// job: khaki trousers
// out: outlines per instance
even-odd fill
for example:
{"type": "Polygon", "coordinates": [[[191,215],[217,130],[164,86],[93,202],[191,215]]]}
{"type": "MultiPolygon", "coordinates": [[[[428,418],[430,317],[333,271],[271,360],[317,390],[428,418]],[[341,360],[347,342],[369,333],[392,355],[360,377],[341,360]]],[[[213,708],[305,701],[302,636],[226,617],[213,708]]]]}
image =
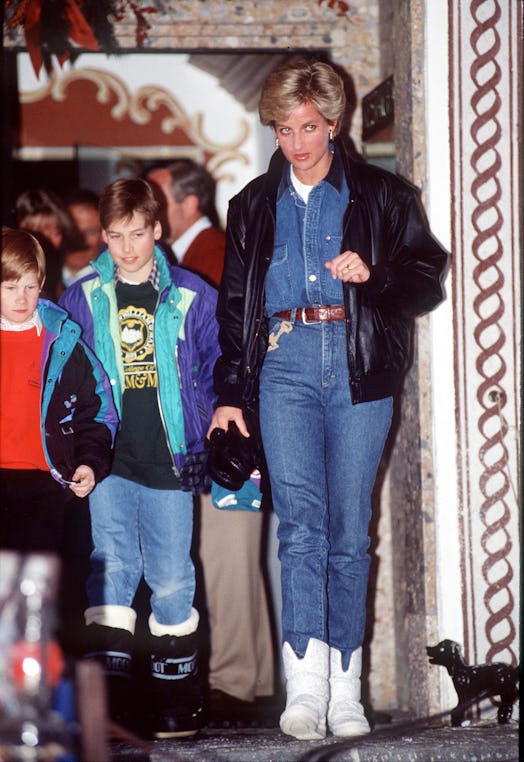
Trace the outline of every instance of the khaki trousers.
{"type": "Polygon", "coordinates": [[[202,563],[211,637],[211,647],[209,671],[209,686],[245,701],[251,701],[257,696],[268,696],[274,693],[274,655],[267,596],[260,561],[263,514],[248,511],[218,510],[213,506],[210,495],[201,495],[200,559],[202,563]]]}

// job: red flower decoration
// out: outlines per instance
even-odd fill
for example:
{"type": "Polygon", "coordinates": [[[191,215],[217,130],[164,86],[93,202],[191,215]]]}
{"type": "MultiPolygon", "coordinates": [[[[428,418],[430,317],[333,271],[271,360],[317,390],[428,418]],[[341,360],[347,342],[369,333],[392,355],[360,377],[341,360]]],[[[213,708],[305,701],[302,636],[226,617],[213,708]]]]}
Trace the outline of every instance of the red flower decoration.
{"type": "Polygon", "coordinates": [[[6,0],[5,4],[7,25],[10,29],[23,26],[26,45],[35,72],[38,77],[43,64],[48,74],[51,70],[51,56],[55,56],[61,65],[67,60],[76,56],[79,49],[117,53],[118,47],[114,32],[114,25],[123,20],[130,12],[136,21],[135,38],[137,47],[142,48],[151,25],[147,18],[148,14],[158,13],[158,9],[151,5],[143,6],[143,0],[6,0]]]}

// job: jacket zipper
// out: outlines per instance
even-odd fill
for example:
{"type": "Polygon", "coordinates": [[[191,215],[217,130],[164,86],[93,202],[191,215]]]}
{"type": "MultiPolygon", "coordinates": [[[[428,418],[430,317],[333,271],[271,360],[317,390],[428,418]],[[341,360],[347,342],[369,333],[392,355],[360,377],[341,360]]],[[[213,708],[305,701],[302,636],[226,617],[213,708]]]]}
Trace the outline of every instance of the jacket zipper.
{"type": "Polygon", "coordinates": [[[343,237],[344,238],[349,225],[350,219],[353,213],[353,210],[355,206],[356,200],[352,195],[349,200],[349,210],[347,214],[346,218],[344,222],[343,237]]]}
{"type": "MultiPolygon", "coordinates": [[[[356,199],[351,195],[349,202],[349,210],[344,222],[343,233],[343,239],[344,241],[349,225],[349,223],[355,207],[356,199]]],[[[348,330],[348,326],[346,323],[346,350],[348,366],[350,373],[350,378],[353,379],[353,375],[355,368],[355,364],[352,360],[347,334],[348,330]]],[[[355,380],[350,380],[349,384],[351,392],[352,400],[354,404],[360,402],[360,387],[355,380]]],[[[344,283],[344,290],[349,290],[349,286],[344,283]]]]}
{"type": "Polygon", "coordinates": [[[248,361],[246,365],[245,370],[246,375],[251,375],[252,370],[250,364],[250,360],[253,354],[254,349],[257,343],[260,333],[263,317],[264,306],[263,305],[263,298],[261,301],[259,314],[258,319],[258,326],[252,341],[248,355],[247,360],[248,361]]]}
{"type": "MultiPolygon", "coordinates": [[[[40,428],[41,430],[42,444],[46,461],[50,467],[50,473],[55,480],[64,487],[70,484],[55,467],[53,463],[45,441],[45,418],[43,414],[43,399],[45,391],[45,384],[42,388],[40,407],[41,423],[40,428]]],[[[43,370],[43,374],[47,384],[48,380],[48,373],[50,366],[50,360],[51,350],[53,346],[58,339],[63,329],[63,322],[59,327],[59,331],[48,345],[46,357],[42,364],[43,370]]],[[[55,379],[54,388],[56,388],[56,377],[55,379]]],[[[47,330],[44,325],[43,330],[47,330]]],[[[57,379],[60,374],[57,373],[57,379]]]]}
{"type": "MultiPolygon", "coordinates": [[[[178,479],[180,475],[180,472],[177,467],[174,454],[171,445],[168,434],[160,396],[160,383],[159,370],[156,355],[156,335],[153,345],[154,349],[153,350],[155,364],[157,375],[157,399],[159,412],[168,450],[171,458],[173,472],[178,479]]],[[[178,347],[175,345],[175,360],[179,382],[180,391],[182,391],[182,385],[180,372],[178,362],[178,347]]],[[[160,301],[160,293],[159,295],[159,299],[160,301]]],[[[157,308],[159,302],[157,302],[157,308]]]]}
{"type": "MultiPolygon", "coordinates": [[[[262,324],[264,309],[264,297],[263,299],[264,289],[262,289],[259,308],[258,321],[258,326],[248,351],[247,358],[247,363],[245,369],[245,375],[251,375],[252,370],[250,362],[255,347],[259,337],[262,324]]],[[[276,223],[275,215],[267,197],[266,198],[266,205],[273,223],[273,233],[275,233],[276,223]]],[[[264,260],[270,262],[270,258],[266,256],[264,260]]],[[[267,273],[267,268],[264,278],[264,284],[267,273]]]]}

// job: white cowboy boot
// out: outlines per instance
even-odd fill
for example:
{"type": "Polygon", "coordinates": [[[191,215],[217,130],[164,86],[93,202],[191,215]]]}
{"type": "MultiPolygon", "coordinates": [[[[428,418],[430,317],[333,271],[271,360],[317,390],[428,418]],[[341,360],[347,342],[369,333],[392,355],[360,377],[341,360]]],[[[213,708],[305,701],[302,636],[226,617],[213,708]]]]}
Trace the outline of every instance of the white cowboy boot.
{"type": "Polygon", "coordinates": [[[353,651],[347,671],[342,670],[342,656],[339,650],[330,647],[330,695],[327,719],[329,728],[333,735],[343,737],[354,737],[368,734],[371,728],[365,716],[361,702],[361,684],[362,648],[353,651]]]}
{"type": "Polygon", "coordinates": [[[316,740],[326,738],[326,717],[329,694],[329,646],[313,637],[309,641],[304,657],[299,659],[287,641],[283,646],[283,660],[287,691],[286,707],[280,719],[280,727],[283,733],[290,735],[300,740],[316,740]]]}

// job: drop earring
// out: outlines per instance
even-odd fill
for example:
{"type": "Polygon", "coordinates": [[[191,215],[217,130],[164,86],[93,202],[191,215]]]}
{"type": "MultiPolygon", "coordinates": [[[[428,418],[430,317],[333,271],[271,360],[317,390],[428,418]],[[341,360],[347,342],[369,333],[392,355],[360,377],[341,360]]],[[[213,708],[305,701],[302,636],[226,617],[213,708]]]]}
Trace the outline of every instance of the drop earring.
{"type": "Polygon", "coordinates": [[[334,134],[333,129],[330,129],[329,132],[329,145],[328,145],[330,153],[333,154],[334,152],[334,134]]]}
{"type": "Polygon", "coordinates": [[[278,149],[279,147],[279,139],[277,138],[275,138],[275,148],[278,149]]]}

